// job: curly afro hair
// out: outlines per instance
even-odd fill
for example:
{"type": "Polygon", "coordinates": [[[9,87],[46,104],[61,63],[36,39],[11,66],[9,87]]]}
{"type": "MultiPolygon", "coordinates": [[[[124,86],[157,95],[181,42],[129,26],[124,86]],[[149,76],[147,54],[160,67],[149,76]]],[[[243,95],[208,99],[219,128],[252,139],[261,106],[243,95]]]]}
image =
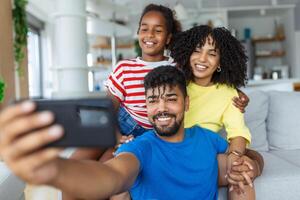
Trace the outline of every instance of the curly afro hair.
{"type": "Polygon", "coordinates": [[[190,64],[190,58],[196,47],[203,47],[208,37],[211,37],[216,48],[220,53],[220,65],[223,71],[219,72],[214,72],[213,76],[211,81],[215,84],[225,84],[231,87],[237,88],[245,85],[247,80],[246,74],[247,70],[247,57],[244,48],[240,42],[234,37],[231,34],[226,28],[212,28],[206,25],[200,25],[192,28],[186,31],[179,33],[173,37],[173,41],[170,45],[171,55],[179,68],[184,72],[187,82],[194,81],[194,76],[190,64]]]}
{"type": "MultiPolygon", "coordinates": [[[[165,6],[161,5],[153,4],[148,4],[144,9],[142,13],[139,21],[139,25],[137,33],[139,32],[142,19],[143,19],[144,15],[148,13],[148,12],[155,11],[161,13],[164,17],[166,21],[167,32],[172,34],[172,36],[177,34],[178,33],[182,31],[180,22],[176,19],[176,13],[169,8],[165,6]]],[[[171,43],[172,41],[172,40],[173,36],[171,39],[171,43]]]]}

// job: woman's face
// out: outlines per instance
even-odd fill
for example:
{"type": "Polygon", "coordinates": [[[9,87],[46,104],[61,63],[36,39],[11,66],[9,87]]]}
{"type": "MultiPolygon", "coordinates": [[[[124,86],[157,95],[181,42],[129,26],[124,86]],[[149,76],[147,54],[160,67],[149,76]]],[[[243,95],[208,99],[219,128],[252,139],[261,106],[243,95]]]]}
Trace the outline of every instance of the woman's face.
{"type": "Polygon", "coordinates": [[[166,24],[166,20],[164,16],[159,12],[155,11],[148,11],[143,17],[141,21],[138,33],[139,43],[140,46],[142,50],[143,58],[144,59],[148,59],[148,61],[155,61],[155,57],[156,58],[160,57],[159,59],[164,56],[163,55],[166,44],[170,43],[171,34],[168,33],[166,24]]]}
{"type": "Polygon", "coordinates": [[[215,46],[213,43],[213,39],[209,36],[206,40],[205,44],[202,47],[198,46],[196,48],[192,54],[190,58],[190,64],[194,77],[194,81],[198,84],[203,86],[207,86],[212,84],[211,81],[213,75],[217,69],[220,65],[220,52],[218,48],[217,50],[215,46]]]}

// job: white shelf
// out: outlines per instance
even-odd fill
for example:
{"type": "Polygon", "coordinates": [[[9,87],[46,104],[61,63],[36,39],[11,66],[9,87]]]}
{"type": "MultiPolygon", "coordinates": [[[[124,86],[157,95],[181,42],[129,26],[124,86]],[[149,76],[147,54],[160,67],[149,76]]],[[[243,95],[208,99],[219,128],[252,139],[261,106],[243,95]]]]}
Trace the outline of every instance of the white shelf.
{"type": "Polygon", "coordinates": [[[271,79],[266,79],[262,80],[249,80],[247,86],[256,86],[267,85],[274,84],[291,83],[300,82],[300,79],[279,79],[275,80],[271,79]]]}

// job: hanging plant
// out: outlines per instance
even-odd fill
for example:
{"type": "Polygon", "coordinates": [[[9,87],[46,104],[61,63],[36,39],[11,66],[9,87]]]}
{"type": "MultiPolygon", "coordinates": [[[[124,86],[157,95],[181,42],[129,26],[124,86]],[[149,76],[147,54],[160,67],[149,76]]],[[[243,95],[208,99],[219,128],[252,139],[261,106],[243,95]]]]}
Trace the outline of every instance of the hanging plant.
{"type": "Polygon", "coordinates": [[[27,0],[14,0],[13,16],[14,28],[15,35],[14,36],[14,54],[16,65],[16,69],[19,75],[22,75],[21,64],[25,57],[25,49],[27,45],[27,37],[28,27],[26,17],[26,6],[28,2],[27,0]]]}
{"type": "Polygon", "coordinates": [[[1,79],[0,82],[0,102],[3,102],[4,98],[4,94],[5,84],[1,79]]]}

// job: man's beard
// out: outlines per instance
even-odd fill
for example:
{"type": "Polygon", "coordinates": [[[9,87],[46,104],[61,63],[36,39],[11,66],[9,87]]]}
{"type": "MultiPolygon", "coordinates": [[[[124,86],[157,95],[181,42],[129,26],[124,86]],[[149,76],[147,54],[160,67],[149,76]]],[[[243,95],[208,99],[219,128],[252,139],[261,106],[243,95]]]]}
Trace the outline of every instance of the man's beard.
{"type": "Polygon", "coordinates": [[[172,114],[166,113],[160,113],[154,116],[153,117],[153,121],[155,121],[155,119],[161,116],[167,116],[173,118],[175,118],[175,121],[173,125],[169,127],[167,126],[162,126],[162,128],[158,127],[154,122],[152,124],[153,128],[155,131],[159,136],[168,137],[174,136],[178,131],[180,127],[183,120],[183,118],[182,118],[177,121],[176,120],[176,116],[172,114]]]}

